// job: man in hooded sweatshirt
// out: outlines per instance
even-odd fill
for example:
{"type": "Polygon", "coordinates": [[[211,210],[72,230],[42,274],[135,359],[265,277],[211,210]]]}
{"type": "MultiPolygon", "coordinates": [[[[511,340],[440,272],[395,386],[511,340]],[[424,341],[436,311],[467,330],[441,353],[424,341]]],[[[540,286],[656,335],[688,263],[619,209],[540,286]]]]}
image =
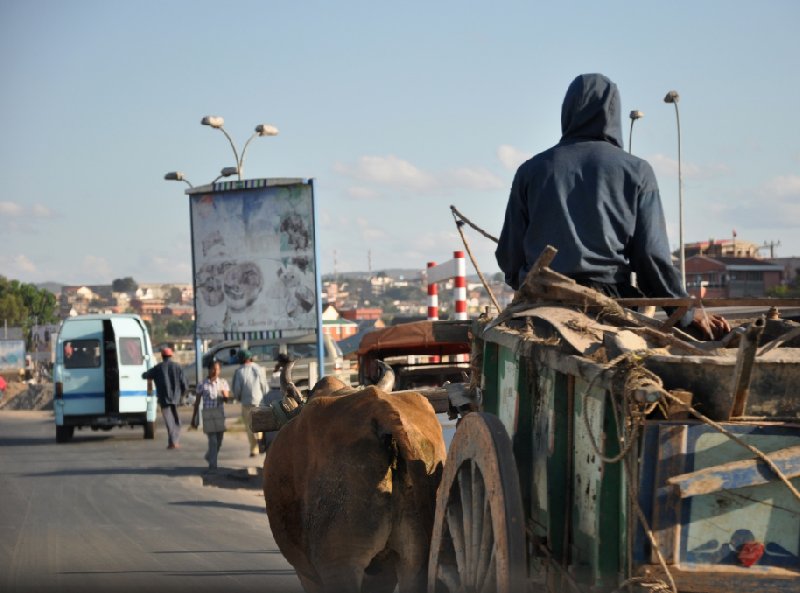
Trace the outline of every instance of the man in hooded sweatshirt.
{"type": "MultiPolygon", "coordinates": [[[[585,74],[574,78],[563,101],[561,119],[562,137],[559,143],[522,164],[514,177],[496,255],[506,281],[515,290],[519,288],[533,264],[548,244],[559,250],[550,267],[582,284],[615,298],[643,296],[684,298],[688,296],[682,286],[679,273],[672,263],[662,205],[655,175],[647,162],[623,150],[620,99],[617,86],[602,74],[585,74]],[[631,285],[631,272],[636,272],[638,289],[631,285]]],[[[731,329],[726,319],[694,309],[689,311],[679,324],[708,339],[718,339],[731,329]]]]}

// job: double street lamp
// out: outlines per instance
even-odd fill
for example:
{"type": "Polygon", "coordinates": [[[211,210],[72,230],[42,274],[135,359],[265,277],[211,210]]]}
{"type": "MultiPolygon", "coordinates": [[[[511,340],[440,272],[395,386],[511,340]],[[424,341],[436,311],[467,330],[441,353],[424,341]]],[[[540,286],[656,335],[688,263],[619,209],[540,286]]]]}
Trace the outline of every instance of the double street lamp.
{"type": "MultiPolygon", "coordinates": [[[[240,155],[237,150],[232,138],[224,128],[224,118],[217,116],[206,116],[201,119],[201,124],[220,130],[228,140],[233,151],[236,165],[232,167],[225,167],[221,170],[219,175],[211,182],[212,184],[222,178],[237,175],[239,180],[242,181],[243,166],[244,158],[248,147],[252,140],[258,137],[269,136],[275,136],[279,133],[278,129],[274,126],[266,124],[260,124],[255,127],[255,132],[247,141],[244,146],[240,155]]],[[[165,180],[183,181],[188,184],[190,188],[194,187],[181,171],[172,171],[164,175],[165,180]]]]}
{"type": "Polygon", "coordinates": [[[242,150],[241,157],[238,153],[232,138],[224,128],[224,119],[219,116],[206,116],[201,119],[201,124],[209,126],[222,132],[228,140],[235,156],[238,178],[241,182],[245,154],[248,147],[252,140],[258,137],[269,136],[275,136],[279,133],[278,129],[274,126],[266,124],[260,124],[255,127],[254,133],[246,142],[242,150]]]}
{"type": "Polygon", "coordinates": [[[685,254],[684,242],[683,225],[682,173],[681,170],[681,138],[679,112],[678,108],[679,96],[678,91],[670,90],[664,98],[664,102],[673,104],[675,109],[677,127],[678,147],[678,170],[679,184],[678,188],[679,198],[679,251],[680,271],[682,286],[685,291],[686,287],[685,254]]]}

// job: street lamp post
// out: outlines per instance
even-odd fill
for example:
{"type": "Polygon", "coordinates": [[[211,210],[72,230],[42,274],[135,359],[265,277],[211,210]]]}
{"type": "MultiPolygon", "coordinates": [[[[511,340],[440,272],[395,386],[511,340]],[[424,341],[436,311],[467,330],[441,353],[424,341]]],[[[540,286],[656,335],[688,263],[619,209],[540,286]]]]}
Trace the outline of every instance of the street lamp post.
{"type": "Polygon", "coordinates": [[[247,148],[253,139],[257,137],[270,136],[275,136],[279,133],[278,129],[274,126],[266,124],[260,124],[255,127],[254,134],[246,141],[240,157],[232,138],[224,128],[224,119],[219,116],[206,116],[201,119],[201,124],[209,126],[222,132],[228,140],[233,151],[235,158],[238,178],[241,182],[242,176],[244,159],[247,148]]]}
{"type": "Polygon", "coordinates": [[[630,112],[630,116],[631,122],[629,136],[629,154],[632,154],[632,134],[634,122],[644,116],[643,112],[638,110],[633,110],[630,112]]]}
{"type": "Polygon", "coordinates": [[[685,253],[684,244],[683,221],[682,176],[681,165],[681,137],[679,113],[678,107],[679,95],[677,91],[671,89],[664,98],[664,102],[673,104],[675,109],[677,127],[678,145],[678,162],[679,192],[679,255],[681,280],[683,289],[686,290],[685,253]]]}

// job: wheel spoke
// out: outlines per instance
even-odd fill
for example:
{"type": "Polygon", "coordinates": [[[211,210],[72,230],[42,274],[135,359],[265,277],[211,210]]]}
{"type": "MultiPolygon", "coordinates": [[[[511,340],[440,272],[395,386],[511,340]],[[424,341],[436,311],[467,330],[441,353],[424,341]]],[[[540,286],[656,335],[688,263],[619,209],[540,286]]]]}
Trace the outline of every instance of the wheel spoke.
{"type": "Polygon", "coordinates": [[[477,465],[473,462],[473,467],[471,501],[471,511],[470,515],[472,524],[469,555],[471,571],[470,577],[470,581],[473,585],[477,585],[480,571],[481,555],[480,551],[485,530],[485,518],[484,516],[486,504],[485,495],[485,485],[483,481],[483,476],[477,465]]]}
{"type": "Polygon", "coordinates": [[[495,551],[493,546],[487,572],[483,581],[476,590],[482,593],[492,593],[497,591],[497,571],[495,551]]]}
{"type": "Polygon", "coordinates": [[[449,502],[447,506],[447,525],[452,538],[459,574],[465,574],[466,564],[464,539],[463,524],[463,513],[461,501],[458,495],[458,490],[454,488],[449,502]]]}
{"type": "Polygon", "coordinates": [[[494,556],[494,532],[489,499],[485,497],[481,514],[481,524],[483,525],[482,536],[480,542],[480,550],[478,554],[477,568],[476,585],[480,585],[486,578],[487,573],[494,556]]]}
{"type": "Polygon", "coordinates": [[[437,580],[444,584],[448,591],[455,593],[459,592],[462,589],[457,568],[451,565],[439,564],[437,572],[437,580]]]}
{"type": "Polygon", "coordinates": [[[473,540],[472,533],[474,524],[474,520],[472,502],[472,489],[475,477],[473,474],[472,460],[460,467],[458,474],[459,489],[463,518],[464,540],[464,552],[465,562],[464,566],[459,568],[464,572],[461,573],[467,587],[474,586],[474,571],[473,540]]]}

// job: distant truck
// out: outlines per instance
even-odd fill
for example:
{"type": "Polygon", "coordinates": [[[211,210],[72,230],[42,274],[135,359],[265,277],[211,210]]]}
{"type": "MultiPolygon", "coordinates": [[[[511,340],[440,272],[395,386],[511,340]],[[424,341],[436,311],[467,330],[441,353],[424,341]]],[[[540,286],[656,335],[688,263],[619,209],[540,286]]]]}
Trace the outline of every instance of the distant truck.
{"type": "Polygon", "coordinates": [[[93,430],[109,430],[115,426],[143,426],[145,439],[154,439],[156,414],[156,395],[147,391],[147,383],[141,374],[154,365],[152,345],[146,326],[139,316],[127,314],[86,315],[69,318],[62,322],[56,344],[56,357],[53,376],[54,384],[54,406],[57,443],[68,442],[73,436],[75,428],[89,427],[93,430]]]}

